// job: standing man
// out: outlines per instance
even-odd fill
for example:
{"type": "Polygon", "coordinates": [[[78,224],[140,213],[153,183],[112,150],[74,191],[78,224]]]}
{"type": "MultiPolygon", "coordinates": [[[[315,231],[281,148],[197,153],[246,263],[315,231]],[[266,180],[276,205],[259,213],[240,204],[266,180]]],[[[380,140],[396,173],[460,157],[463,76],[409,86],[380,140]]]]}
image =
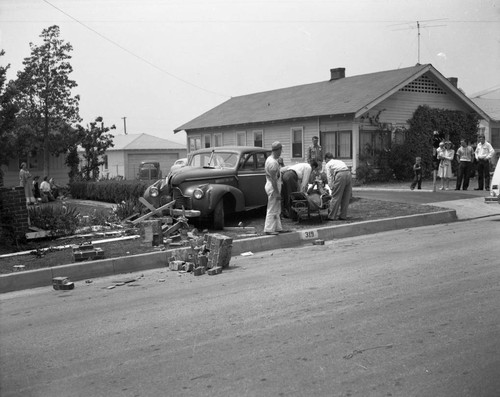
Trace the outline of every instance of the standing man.
{"type": "Polygon", "coordinates": [[[328,216],[327,220],[334,221],[340,208],[340,213],[339,220],[347,220],[347,212],[352,193],[352,184],[351,173],[346,164],[342,161],[334,159],[332,153],[328,152],[325,156],[325,168],[329,185],[332,191],[331,195],[332,197],[329,206],[328,216]]]}
{"type": "Polygon", "coordinates": [[[312,172],[317,169],[318,163],[314,160],[309,163],[299,163],[286,167],[282,174],[282,188],[281,192],[282,200],[282,215],[287,218],[290,217],[290,194],[293,192],[307,192],[309,182],[312,172]]]}
{"type": "Polygon", "coordinates": [[[308,147],[307,152],[307,161],[310,165],[313,160],[315,160],[316,161],[318,165],[322,165],[323,159],[323,152],[322,147],[318,144],[319,140],[318,136],[313,136],[312,139],[312,145],[308,147]]]}
{"type": "Polygon", "coordinates": [[[281,188],[282,182],[280,176],[280,167],[278,160],[282,152],[282,146],[280,142],[276,141],[272,144],[272,154],[266,159],[265,166],[266,181],[265,188],[268,198],[268,202],[264,228],[264,234],[275,235],[282,231],[282,227],[280,217],[281,213],[281,188]]]}
{"type": "Polygon", "coordinates": [[[478,162],[477,170],[478,172],[478,188],[473,190],[483,190],[483,188],[488,191],[490,186],[490,162],[495,152],[490,143],[485,141],[485,135],[481,135],[478,137],[479,141],[476,148],[475,155],[478,162]]]}
{"type": "Polygon", "coordinates": [[[456,155],[457,160],[459,163],[457,175],[457,179],[455,191],[460,189],[467,190],[469,185],[470,173],[475,154],[473,148],[469,145],[467,143],[465,139],[460,139],[461,147],[457,150],[456,155]],[[463,180],[463,186],[461,185],[463,180]]]}

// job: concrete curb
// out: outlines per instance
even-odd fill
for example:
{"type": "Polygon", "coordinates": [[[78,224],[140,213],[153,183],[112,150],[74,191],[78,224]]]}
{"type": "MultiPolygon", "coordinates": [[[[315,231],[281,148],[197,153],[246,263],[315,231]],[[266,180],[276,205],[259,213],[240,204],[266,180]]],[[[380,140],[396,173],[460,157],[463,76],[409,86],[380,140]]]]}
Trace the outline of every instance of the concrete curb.
{"type": "MultiPolygon", "coordinates": [[[[457,215],[455,210],[445,210],[436,212],[378,220],[337,225],[333,223],[321,224],[319,228],[296,231],[273,236],[263,236],[232,241],[232,256],[237,256],[249,251],[253,253],[281,248],[290,248],[312,243],[315,239],[330,240],[402,229],[446,223],[457,221],[457,215]]],[[[68,277],[72,281],[77,281],[146,270],[167,266],[169,258],[173,256],[180,257],[190,248],[183,248],[174,250],[162,251],[123,257],[76,263],[49,268],[30,271],[18,272],[0,276],[0,293],[9,292],[52,285],[52,278],[60,276],[68,277]]]]}

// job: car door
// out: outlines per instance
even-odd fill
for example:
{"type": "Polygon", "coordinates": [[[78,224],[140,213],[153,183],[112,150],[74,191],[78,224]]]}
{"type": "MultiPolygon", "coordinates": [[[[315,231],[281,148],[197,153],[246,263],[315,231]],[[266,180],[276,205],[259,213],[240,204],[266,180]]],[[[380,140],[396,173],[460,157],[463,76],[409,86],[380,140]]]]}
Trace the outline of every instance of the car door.
{"type": "Polygon", "coordinates": [[[238,170],[238,182],[239,188],[242,192],[245,198],[245,207],[248,209],[263,206],[267,204],[267,196],[264,189],[266,181],[265,174],[265,167],[266,153],[262,152],[257,152],[244,155],[240,162],[238,170]]]}

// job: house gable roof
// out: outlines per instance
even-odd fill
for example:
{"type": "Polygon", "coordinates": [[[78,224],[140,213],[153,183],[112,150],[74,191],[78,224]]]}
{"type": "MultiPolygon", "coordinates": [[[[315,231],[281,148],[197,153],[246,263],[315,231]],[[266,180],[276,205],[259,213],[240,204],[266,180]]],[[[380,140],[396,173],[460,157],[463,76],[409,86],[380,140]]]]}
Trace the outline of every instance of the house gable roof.
{"type": "Polygon", "coordinates": [[[107,149],[107,151],[130,150],[141,150],[162,149],[160,150],[169,149],[186,149],[185,145],[184,145],[151,135],[143,133],[140,134],[116,135],[113,139],[114,146],[107,149]]]}
{"type": "Polygon", "coordinates": [[[472,98],[471,100],[485,112],[492,120],[496,121],[500,121],[500,99],[478,98],[472,98]]]}
{"type": "Polygon", "coordinates": [[[349,77],[333,80],[303,85],[246,95],[232,98],[174,130],[174,132],[197,129],[268,122],[322,116],[351,114],[357,118],[378,104],[412,81],[426,73],[430,73],[460,99],[465,102],[468,107],[485,117],[484,112],[443,76],[431,64],[423,65],[416,66],[349,77]]]}

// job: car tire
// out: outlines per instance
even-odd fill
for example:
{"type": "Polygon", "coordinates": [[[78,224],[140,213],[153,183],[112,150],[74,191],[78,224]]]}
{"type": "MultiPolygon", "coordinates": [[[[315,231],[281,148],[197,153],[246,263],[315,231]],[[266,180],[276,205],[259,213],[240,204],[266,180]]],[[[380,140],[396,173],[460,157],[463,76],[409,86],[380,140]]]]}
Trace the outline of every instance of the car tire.
{"type": "Polygon", "coordinates": [[[213,226],[215,230],[223,230],[224,228],[224,219],[225,215],[224,206],[224,202],[222,198],[216,205],[214,209],[213,216],[213,226]]]}

